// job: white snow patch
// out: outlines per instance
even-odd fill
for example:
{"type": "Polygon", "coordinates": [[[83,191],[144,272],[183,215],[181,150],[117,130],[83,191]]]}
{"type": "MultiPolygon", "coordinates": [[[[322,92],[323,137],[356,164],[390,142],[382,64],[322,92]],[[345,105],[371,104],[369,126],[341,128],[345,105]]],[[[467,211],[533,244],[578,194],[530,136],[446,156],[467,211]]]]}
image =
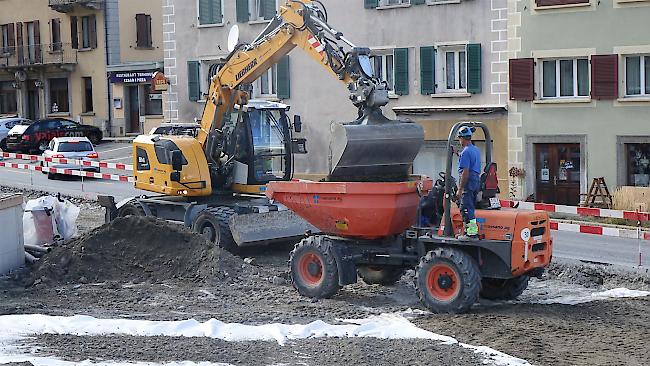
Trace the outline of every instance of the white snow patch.
{"type": "Polygon", "coordinates": [[[541,304],[558,304],[573,305],[591,302],[594,301],[618,298],[633,298],[650,296],[650,292],[646,291],[632,290],[625,288],[617,288],[599,292],[593,292],[585,294],[583,293],[579,294],[562,296],[549,299],[540,300],[535,303],[541,304]]]}
{"type": "MultiPolygon", "coordinates": [[[[434,333],[417,327],[401,314],[384,314],[364,319],[348,319],[342,324],[329,324],[320,320],[304,325],[269,324],[265,325],[248,325],[233,323],[224,323],[214,319],[204,322],[199,322],[193,319],[182,321],[156,321],[121,319],[99,319],[88,316],[78,316],[66,317],[35,314],[31,315],[12,315],[0,316],[0,329],[15,338],[38,334],[62,334],[84,336],[109,335],[190,337],[204,337],[221,339],[227,341],[277,341],[281,346],[289,340],[311,338],[336,337],[340,338],[353,337],[366,337],[388,339],[424,339],[436,341],[442,344],[459,346],[470,349],[483,356],[488,363],[501,366],[530,366],[528,362],[484,346],[476,346],[460,343],[454,338],[434,333]]],[[[50,358],[32,358],[37,361],[47,362],[34,365],[38,366],[67,366],[73,364],[50,358]]],[[[146,366],[159,364],[135,363],[119,363],[110,362],[100,364],[86,363],[90,366],[105,365],[109,366],[122,365],[146,366]]],[[[31,356],[27,355],[13,355],[0,353],[0,361],[31,356]]],[[[205,363],[201,364],[184,363],[163,364],[167,366],[222,365],[205,363]]],[[[420,313],[416,311],[405,312],[412,316],[420,313]]],[[[2,347],[0,352],[7,352],[2,347]]]]}

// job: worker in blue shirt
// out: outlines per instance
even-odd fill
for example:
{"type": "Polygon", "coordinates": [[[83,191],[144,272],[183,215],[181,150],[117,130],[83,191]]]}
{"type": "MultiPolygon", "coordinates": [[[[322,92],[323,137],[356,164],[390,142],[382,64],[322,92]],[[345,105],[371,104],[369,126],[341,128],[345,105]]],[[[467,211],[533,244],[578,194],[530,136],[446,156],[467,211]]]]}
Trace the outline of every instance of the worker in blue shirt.
{"type": "Polygon", "coordinates": [[[478,227],[475,215],[475,205],[480,185],[481,157],[481,152],[472,142],[472,128],[465,126],[458,131],[457,137],[463,148],[459,158],[459,184],[457,194],[457,199],[465,227],[465,233],[457,238],[464,241],[478,240],[478,227]]]}

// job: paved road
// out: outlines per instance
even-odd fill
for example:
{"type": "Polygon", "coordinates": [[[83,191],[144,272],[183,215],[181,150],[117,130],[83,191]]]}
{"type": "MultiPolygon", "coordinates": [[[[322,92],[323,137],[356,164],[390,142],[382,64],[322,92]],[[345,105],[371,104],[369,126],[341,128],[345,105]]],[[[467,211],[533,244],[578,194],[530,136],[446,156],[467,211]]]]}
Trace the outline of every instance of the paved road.
{"type": "Polygon", "coordinates": [[[639,265],[639,244],[641,244],[642,259],[642,263],[645,268],[650,267],[650,241],[641,241],[630,239],[585,234],[569,232],[553,231],[554,245],[554,256],[562,258],[589,261],[601,263],[605,263],[629,267],[634,267],[639,265]]]}

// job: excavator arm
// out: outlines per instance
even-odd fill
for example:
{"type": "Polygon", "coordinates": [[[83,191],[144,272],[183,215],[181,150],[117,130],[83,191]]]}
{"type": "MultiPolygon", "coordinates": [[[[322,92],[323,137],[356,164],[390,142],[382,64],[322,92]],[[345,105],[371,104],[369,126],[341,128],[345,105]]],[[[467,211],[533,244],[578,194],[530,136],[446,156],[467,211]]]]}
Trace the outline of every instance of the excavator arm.
{"type": "Polygon", "coordinates": [[[201,125],[197,138],[204,150],[209,164],[217,168],[222,163],[223,126],[229,121],[236,105],[245,105],[249,97],[250,84],[268,70],[296,47],[301,49],[330,73],[346,85],[350,93],[350,99],[360,112],[354,121],[333,126],[330,150],[330,179],[335,180],[373,180],[404,179],[423,140],[423,130],[418,124],[389,120],[383,114],[380,109],[388,103],[388,85],[374,76],[370,56],[370,49],[357,47],[327,23],[327,12],[320,1],[302,0],[287,0],[265,30],[251,44],[239,44],[227,57],[224,64],[212,78],[207,101],[201,120],[201,125]]]}

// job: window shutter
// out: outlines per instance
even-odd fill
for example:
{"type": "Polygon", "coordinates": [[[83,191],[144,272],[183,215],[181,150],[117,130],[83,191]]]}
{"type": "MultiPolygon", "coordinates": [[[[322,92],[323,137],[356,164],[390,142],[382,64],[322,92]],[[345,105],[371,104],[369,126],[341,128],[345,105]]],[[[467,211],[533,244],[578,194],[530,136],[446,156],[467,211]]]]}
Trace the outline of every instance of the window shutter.
{"type": "Polygon", "coordinates": [[[88,25],[89,23],[90,44],[90,48],[94,49],[97,48],[97,35],[96,18],[96,14],[95,16],[94,14],[89,16],[89,20],[88,25]]]}
{"type": "Polygon", "coordinates": [[[210,5],[211,5],[212,0],[199,0],[199,23],[200,25],[209,24],[212,22],[212,14],[210,5]]]}
{"type": "Polygon", "coordinates": [[[435,94],[435,50],[432,46],[430,47],[420,47],[420,70],[421,94],[426,95],[435,94]]]}
{"type": "Polygon", "coordinates": [[[136,14],[136,47],[148,47],[146,36],[147,27],[146,22],[146,14],[136,14]]]}
{"type": "Polygon", "coordinates": [[[23,36],[23,24],[22,22],[18,22],[17,24],[16,22],[16,41],[17,53],[18,63],[22,64],[24,59],[23,36]]]}
{"type": "Polygon", "coordinates": [[[263,4],[263,11],[264,19],[266,20],[270,20],[274,18],[276,14],[276,0],[262,0],[263,4]]]}
{"type": "Polygon", "coordinates": [[[592,93],[591,91],[592,98],[602,100],[610,100],[618,98],[618,55],[593,55],[591,59],[592,69],[592,93]]]}
{"type": "Polygon", "coordinates": [[[397,95],[409,95],[409,76],[408,69],[409,63],[408,52],[408,48],[395,48],[394,51],[394,90],[397,95]]]}
{"type": "Polygon", "coordinates": [[[364,7],[368,9],[370,9],[378,7],[379,3],[379,0],[364,0],[364,7]]]}
{"type": "Polygon", "coordinates": [[[77,18],[76,16],[72,16],[71,18],[70,16],[71,28],[71,41],[72,47],[73,49],[77,49],[79,48],[78,35],[78,23],[77,18]]]}
{"type": "Polygon", "coordinates": [[[248,0],[236,0],[236,14],[237,22],[247,23],[250,19],[248,3],[248,0]]]}
{"type": "Polygon", "coordinates": [[[147,33],[146,31],[147,39],[147,47],[153,47],[152,28],[152,19],[151,15],[147,15],[146,17],[146,21],[147,33]]]}
{"type": "Polygon", "coordinates": [[[15,36],[15,26],[13,23],[9,23],[11,24],[8,24],[8,52],[13,55],[15,52],[16,43],[15,36]]]}
{"type": "Polygon", "coordinates": [[[522,59],[511,59],[509,62],[509,84],[510,100],[530,101],[534,100],[535,93],[534,92],[534,58],[524,58],[522,59]]]}
{"type": "Polygon", "coordinates": [[[473,94],[477,94],[482,92],[482,68],[481,70],[482,59],[481,44],[469,44],[466,46],[467,64],[467,91],[473,94]]]}
{"type": "Polygon", "coordinates": [[[222,0],[211,0],[212,2],[211,6],[212,14],[212,23],[217,24],[219,24],[223,22],[222,0]]]}
{"type": "Polygon", "coordinates": [[[538,6],[548,6],[565,5],[574,4],[589,3],[589,0],[536,0],[537,7],[538,6]]]}
{"type": "Polygon", "coordinates": [[[42,54],[41,51],[40,26],[40,22],[39,20],[35,20],[33,21],[34,33],[34,50],[35,60],[33,60],[37,63],[41,63],[42,62],[41,58],[42,54]]]}
{"type": "Polygon", "coordinates": [[[416,5],[418,5],[425,4],[426,0],[411,0],[411,4],[416,5]]]}
{"type": "Polygon", "coordinates": [[[188,88],[189,100],[193,101],[197,101],[201,99],[200,86],[200,69],[199,65],[200,65],[198,61],[187,61],[188,69],[188,88]]]}
{"type": "Polygon", "coordinates": [[[277,87],[277,94],[278,98],[283,99],[290,99],[290,71],[289,56],[287,55],[282,58],[277,65],[277,80],[278,78],[277,87]]]}

